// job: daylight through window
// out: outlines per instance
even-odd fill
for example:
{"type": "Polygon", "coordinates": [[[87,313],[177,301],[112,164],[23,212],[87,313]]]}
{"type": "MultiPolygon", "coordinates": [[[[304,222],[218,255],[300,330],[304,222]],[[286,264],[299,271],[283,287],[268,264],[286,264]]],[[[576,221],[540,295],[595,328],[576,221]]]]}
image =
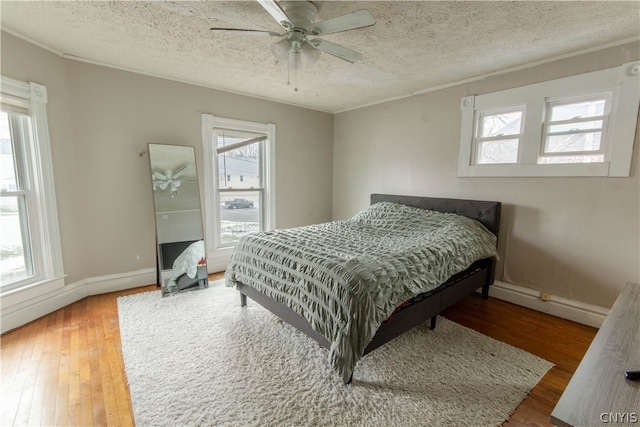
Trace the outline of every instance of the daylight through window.
{"type": "Polygon", "coordinates": [[[261,210],[264,186],[262,178],[262,155],[264,142],[268,136],[255,133],[215,128],[214,137],[216,141],[216,150],[218,171],[219,213],[220,246],[227,246],[236,244],[242,236],[248,233],[262,230],[262,217],[261,210]]]}
{"type": "Polygon", "coordinates": [[[32,196],[27,184],[25,164],[25,142],[29,127],[29,117],[2,111],[0,115],[0,226],[0,260],[1,284],[5,285],[32,277],[34,273],[28,214],[28,198],[32,196]]]}

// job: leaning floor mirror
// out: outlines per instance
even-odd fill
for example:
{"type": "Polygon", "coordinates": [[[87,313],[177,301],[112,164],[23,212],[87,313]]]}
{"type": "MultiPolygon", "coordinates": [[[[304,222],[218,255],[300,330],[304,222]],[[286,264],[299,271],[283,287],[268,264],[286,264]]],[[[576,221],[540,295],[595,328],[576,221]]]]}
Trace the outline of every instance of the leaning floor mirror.
{"type": "Polygon", "coordinates": [[[194,147],[157,144],[148,144],[155,213],[157,252],[157,279],[163,296],[194,289],[200,289],[208,287],[207,271],[200,198],[194,147]]]}

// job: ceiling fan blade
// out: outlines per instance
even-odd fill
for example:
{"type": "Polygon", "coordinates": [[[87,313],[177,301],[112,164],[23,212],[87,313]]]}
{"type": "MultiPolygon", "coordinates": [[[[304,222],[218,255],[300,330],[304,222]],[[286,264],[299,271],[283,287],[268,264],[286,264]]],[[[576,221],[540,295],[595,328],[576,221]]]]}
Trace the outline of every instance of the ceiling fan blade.
{"type": "Polygon", "coordinates": [[[293,23],[287,15],[283,11],[275,0],[257,0],[264,9],[281,25],[286,29],[289,29],[294,27],[293,23]]]}
{"type": "Polygon", "coordinates": [[[366,10],[361,10],[359,11],[315,23],[313,25],[309,30],[309,33],[313,35],[326,35],[371,26],[375,24],[375,21],[372,15],[366,10]]]}
{"type": "Polygon", "coordinates": [[[355,51],[348,49],[344,47],[321,39],[314,39],[307,41],[310,45],[321,51],[332,55],[342,59],[351,63],[354,63],[358,61],[363,58],[363,55],[355,51]]]}
{"type": "Polygon", "coordinates": [[[179,171],[172,175],[173,180],[177,179],[185,173],[187,172],[187,171],[191,166],[191,164],[187,164],[181,169],[179,171]]]}
{"type": "Polygon", "coordinates": [[[156,179],[165,180],[168,178],[165,175],[160,172],[156,171],[153,171],[153,178],[156,179]]]}
{"type": "Polygon", "coordinates": [[[249,35],[281,37],[285,35],[285,33],[281,34],[275,32],[262,30],[243,29],[223,28],[211,28],[210,30],[214,33],[228,33],[232,32],[235,33],[241,33],[249,35]]]}

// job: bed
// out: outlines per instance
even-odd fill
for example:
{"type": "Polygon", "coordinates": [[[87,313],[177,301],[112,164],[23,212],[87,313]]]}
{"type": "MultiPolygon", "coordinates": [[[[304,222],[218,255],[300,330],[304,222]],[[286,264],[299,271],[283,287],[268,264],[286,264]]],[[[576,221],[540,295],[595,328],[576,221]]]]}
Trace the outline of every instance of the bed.
{"type": "Polygon", "coordinates": [[[236,246],[225,275],[226,285],[238,288],[242,307],[247,304],[247,297],[260,304],[316,341],[329,350],[329,361],[344,382],[350,384],[358,359],[410,329],[429,320],[434,329],[437,314],[480,288],[485,299],[494,280],[501,206],[500,202],[376,194],[371,194],[371,206],[350,219],[311,226],[257,233],[246,236],[236,246]]]}

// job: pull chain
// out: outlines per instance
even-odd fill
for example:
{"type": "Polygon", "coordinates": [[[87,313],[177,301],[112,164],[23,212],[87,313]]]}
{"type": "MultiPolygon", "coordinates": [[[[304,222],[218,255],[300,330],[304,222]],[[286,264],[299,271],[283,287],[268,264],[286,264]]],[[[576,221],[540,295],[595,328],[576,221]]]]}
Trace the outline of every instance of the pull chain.
{"type": "Polygon", "coordinates": [[[294,63],[294,69],[293,67],[294,75],[294,91],[296,92],[298,91],[297,76],[297,68],[295,53],[291,51],[290,50],[288,54],[287,75],[287,85],[291,85],[291,80],[290,76],[291,72],[292,60],[294,63]]]}

